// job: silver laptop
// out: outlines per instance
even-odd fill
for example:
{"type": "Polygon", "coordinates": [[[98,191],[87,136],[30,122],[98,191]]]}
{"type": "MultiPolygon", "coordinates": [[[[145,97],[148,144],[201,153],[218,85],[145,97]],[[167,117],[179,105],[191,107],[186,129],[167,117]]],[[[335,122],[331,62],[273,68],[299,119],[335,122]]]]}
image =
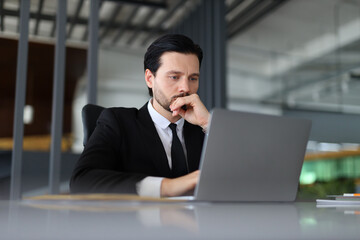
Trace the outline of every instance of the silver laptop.
{"type": "Polygon", "coordinates": [[[195,191],[194,200],[203,201],[294,201],[296,197],[299,179],[311,126],[311,120],[290,118],[286,117],[233,111],[221,109],[214,109],[212,115],[209,130],[204,143],[200,165],[201,173],[195,191]]]}

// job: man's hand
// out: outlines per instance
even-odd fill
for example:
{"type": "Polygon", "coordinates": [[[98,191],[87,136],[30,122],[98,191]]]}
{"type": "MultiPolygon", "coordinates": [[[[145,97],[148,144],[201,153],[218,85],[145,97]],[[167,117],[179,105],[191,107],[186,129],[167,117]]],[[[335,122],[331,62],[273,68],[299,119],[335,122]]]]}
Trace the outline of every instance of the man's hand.
{"type": "Polygon", "coordinates": [[[161,185],[161,197],[169,197],[180,196],[189,191],[193,190],[195,187],[198,181],[199,174],[199,170],[198,170],[183,176],[173,179],[165,178],[163,179],[161,185]]]}
{"type": "Polygon", "coordinates": [[[202,102],[197,94],[190,94],[192,95],[181,97],[179,97],[174,100],[170,106],[170,108],[172,111],[172,116],[176,116],[179,115],[187,121],[195,125],[202,127],[205,131],[206,129],[209,121],[210,115],[208,111],[202,102]],[[182,106],[186,105],[187,109],[185,111],[182,107],[182,106]]]}

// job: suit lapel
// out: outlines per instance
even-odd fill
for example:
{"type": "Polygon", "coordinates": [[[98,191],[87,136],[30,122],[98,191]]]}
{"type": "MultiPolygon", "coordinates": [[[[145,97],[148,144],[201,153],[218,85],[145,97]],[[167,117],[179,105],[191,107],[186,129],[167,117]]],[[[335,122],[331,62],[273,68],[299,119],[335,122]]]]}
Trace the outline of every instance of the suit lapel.
{"type": "Polygon", "coordinates": [[[149,152],[150,150],[152,155],[151,160],[158,170],[161,176],[167,177],[171,177],[171,171],[168,162],[167,156],[160,138],[148,111],[147,106],[147,102],[139,111],[139,116],[138,118],[140,123],[143,128],[141,132],[143,132],[144,140],[149,148],[149,152]]]}

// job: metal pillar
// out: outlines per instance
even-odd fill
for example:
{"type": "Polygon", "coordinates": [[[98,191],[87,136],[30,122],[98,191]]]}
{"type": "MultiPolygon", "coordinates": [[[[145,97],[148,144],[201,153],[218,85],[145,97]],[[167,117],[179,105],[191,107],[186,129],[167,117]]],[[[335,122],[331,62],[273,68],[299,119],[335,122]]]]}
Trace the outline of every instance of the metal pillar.
{"type": "Polygon", "coordinates": [[[226,11],[224,1],[212,0],[214,9],[213,14],[213,23],[214,27],[213,32],[214,45],[213,49],[215,58],[213,59],[214,69],[215,69],[214,74],[213,83],[214,91],[213,93],[215,97],[213,103],[215,107],[223,108],[226,107],[226,23],[225,19],[226,11]]]}
{"type": "Polygon", "coordinates": [[[214,55],[213,48],[214,37],[213,30],[214,27],[213,22],[213,0],[204,0],[201,6],[205,8],[205,20],[206,24],[203,26],[199,26],[205,28],[205,35],[207,40],[203,48],[204,52],[204,62],[205,78],[202,80],[206,81],[205,86],[205,96],[204,103],[209,109],[214,107],[214,94],[213,90],[214,86],[213,87],[214,78],[213,80],[215,70],[217,69],[213,69],[213,61],[215,57],[214,55]]]}
{"type": "Polygon", "coordinates": [[[23,114],[25,102],[26,88],[27,65],[28,51],[28,41],[30,2],[30,0],[24,0],[20,2],[20,35],[18,43],[18,50],[16,83],[15,104],[14,116],[13,139],[14,137],[12,156],[11,182],[10,191],[10,200],[17,200],[21,198],[21,179],[23,144],[23,135],[24,131],[23,118],[23,114]]]}
{"type": "Polygon", "coordinates": [[[88,103],[96,104],[97,100],[97,90],[98,68],[98,39],[99,17],[99,0],[92,0],[90,3],[89,31],[89,43],[87,59],[87,73],[89,82],[88,83],[88,91],[87,93],[88,103]]]}
{"type": "Polygon", "coordinates": [[[62,132],[63,118],[64,96],[65,68],[65,62],[66,48],[65,44],[66,38],[66,20],[67,0],[58,0],[57,14],[56,25],[56,38],[55,57],[54,74],[53,97],[52,114],[51,137],[50,165],[49,174],[49,190],[50,194],[55,194],[59,193],[60,187],[60,178],[61,156],[61,146],[62,132]]]}

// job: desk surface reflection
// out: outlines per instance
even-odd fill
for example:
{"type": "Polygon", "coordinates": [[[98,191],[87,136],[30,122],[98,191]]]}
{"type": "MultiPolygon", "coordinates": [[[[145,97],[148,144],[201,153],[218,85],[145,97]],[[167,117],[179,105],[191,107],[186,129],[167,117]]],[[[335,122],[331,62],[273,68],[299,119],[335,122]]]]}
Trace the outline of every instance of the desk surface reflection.
{"type": "Polygon", "coordinates": [[[0,223],[1,239],[155,239],[360,239],[360,209],[328,208],[317,208],[315,203],[247,203],[152,203],[105,201],[23,201],[15,202],[1,201],[0,206],[0,223]]]}

